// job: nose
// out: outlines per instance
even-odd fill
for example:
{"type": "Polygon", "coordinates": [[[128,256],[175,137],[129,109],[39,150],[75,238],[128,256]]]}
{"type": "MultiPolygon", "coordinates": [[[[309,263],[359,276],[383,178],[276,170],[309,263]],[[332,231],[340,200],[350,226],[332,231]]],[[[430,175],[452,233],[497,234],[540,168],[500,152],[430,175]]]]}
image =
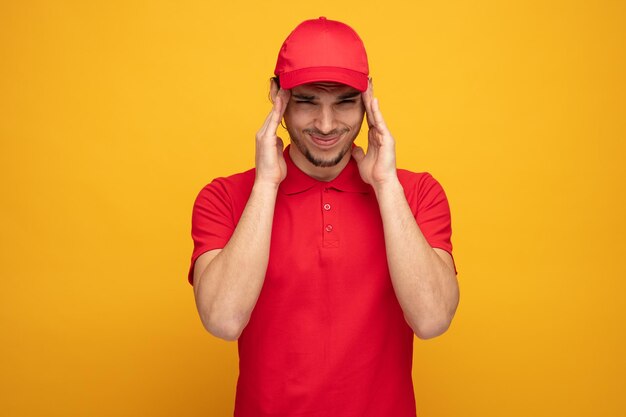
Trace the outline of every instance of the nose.
{"type": "Polygon", "coordinates": [[[332,107],[328,106],[321,105],[316,118],[315,123],[315,127],[320,133],[324,134],[328,134],[334,130],[335,126],[335,116],[332,107]]]}

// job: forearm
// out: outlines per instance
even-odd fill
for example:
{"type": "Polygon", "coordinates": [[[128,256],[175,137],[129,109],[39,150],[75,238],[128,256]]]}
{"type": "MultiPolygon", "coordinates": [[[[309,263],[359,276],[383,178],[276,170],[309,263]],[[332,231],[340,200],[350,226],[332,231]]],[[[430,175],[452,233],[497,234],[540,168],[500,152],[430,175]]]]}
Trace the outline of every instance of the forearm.
{"type": "Polygon", "coordinates": [[[407,202],[403,189],[399,181],[394,181],[389,184],[376,188],[376,193],[383,222],[386,249],[389,269],[394,289],[407,321],[417,336],[424,339],[437,336],[447,329],[455,313],[459,298],[459,290],[455,273],[431,247],[419,228],[407,202]]]}
{"type": "Polygon", "coordinates": [[[224,248],[210,263],[201,274],[197,283],[196,296],[199,313],[204,324],[211,333],[226,339],[236,339],[248,322],[263,285],[268,263],[271,234],[277,191],[278,186],[255,183],[249,199],[231,238],[224,248]]]}

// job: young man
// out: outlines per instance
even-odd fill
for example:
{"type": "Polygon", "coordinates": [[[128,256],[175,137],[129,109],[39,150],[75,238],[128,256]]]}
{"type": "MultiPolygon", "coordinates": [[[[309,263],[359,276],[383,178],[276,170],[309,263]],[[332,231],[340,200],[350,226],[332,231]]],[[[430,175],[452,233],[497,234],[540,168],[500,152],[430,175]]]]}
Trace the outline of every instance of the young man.
{"type": "Polygon", "coordinates": [[[321,17],[301,23],[286,39],[280,51],[271,88],[273,107],[256,136],[256,169],[213,181],[201,190],[193,207],[192,234],[195,243],[189,274],[202,324],[216,337],[238,341],[240,367],[234,416],[328,416],[415,417],[416,411],[411,373],[414,334],[423,339],[439,336],[449,327],[460,297],[452,255],[450,213],[444,190],[431,175],[396,169],[394,139],[387,128],[373,93],[365,49],[360,38],[348,25],[321,17]],[[353,144],[365,116],[368,126],[368,152],[353,144]],[[292,143],[285,150],[275,131],[283,118],[292,143]]]}

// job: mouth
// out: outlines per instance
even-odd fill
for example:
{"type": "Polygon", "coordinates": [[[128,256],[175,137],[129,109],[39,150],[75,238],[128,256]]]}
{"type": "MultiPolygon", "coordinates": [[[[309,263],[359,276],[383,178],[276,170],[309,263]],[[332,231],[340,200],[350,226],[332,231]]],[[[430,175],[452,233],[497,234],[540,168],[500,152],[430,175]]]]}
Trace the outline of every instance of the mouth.
{"type": "Polygon", "coordinates": [[[341,138],[343,134],[339,134],[332,136],[318,136],[311,134],[309,134],[309,135],[311,139],[318,147],[323,148],[329,148],[336,144],[341,138]]]}

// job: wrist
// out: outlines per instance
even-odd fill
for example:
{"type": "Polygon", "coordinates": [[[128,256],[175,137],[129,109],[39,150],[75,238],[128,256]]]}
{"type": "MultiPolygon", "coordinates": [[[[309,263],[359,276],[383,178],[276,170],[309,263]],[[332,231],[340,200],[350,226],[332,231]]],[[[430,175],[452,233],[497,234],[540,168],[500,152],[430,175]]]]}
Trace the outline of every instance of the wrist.
{"type": "Polygon", "coordinates": [[[396,174],[393,176],[383,181],[375,182],[377,183],[372,184],[372,188],[373,188],[378,199],[388,194],[394,194],[400,192],[404,193],[404,190],[396,174]]]}
{"type": "Polygon", "coordinates": [[[277,193],[280,183],[280,182],[269,181],[258,178],[256,178],[254,182],[252,190],[257,192],[261,192],[263,193],[267,192],[272,193],[277,193]]]}

